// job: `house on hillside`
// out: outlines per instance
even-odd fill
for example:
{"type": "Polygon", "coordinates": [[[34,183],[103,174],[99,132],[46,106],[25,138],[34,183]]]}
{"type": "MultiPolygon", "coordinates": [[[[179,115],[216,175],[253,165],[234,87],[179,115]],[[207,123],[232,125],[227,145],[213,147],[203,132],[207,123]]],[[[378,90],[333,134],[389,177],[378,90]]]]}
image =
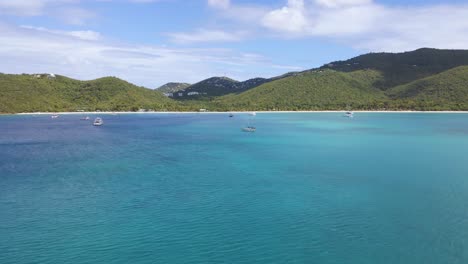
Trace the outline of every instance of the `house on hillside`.
{"type": "Polygon", "coordinates": [[[167,97],[173,97],[173,93],[165,93],[163,94],[167,97]]]}
{"type": "Polygon", "coordinates": [[[201,93],[197,92],[189,92],[187,95],[189,96],[198,95],[201,93]]]}
{"type": "Polygon", "coordinates": [[[56,75],[52,73],[49,73],[47,76],[48,79],[55,79],[56,77],[56,75]]]}

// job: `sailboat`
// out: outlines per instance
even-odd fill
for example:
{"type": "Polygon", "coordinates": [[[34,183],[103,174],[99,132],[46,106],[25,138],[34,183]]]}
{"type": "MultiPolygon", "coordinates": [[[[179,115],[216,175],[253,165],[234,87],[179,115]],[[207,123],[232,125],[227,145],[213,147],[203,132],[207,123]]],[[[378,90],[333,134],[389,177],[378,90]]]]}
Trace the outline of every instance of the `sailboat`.
{"type": "Polygon", "coordinates": [[[249,126],[242,128],[242,131],[245,132],[254,132],[256,131],[256,127],[252,126],[249,126]]]}
{"type": "Polygon", "coordinates": [[[101,126],[103,125],[103,121],[102,118],[98,117],[94,120],[93,125],[96,126],[101,126]]]}
{"type": "Polygon", "coordinates": [[[350,110],[349,111],[350,107],[348,104],[347,107],[348,110],[346,111],[344,116],[349,118],[353,118],[354,117],[354,113],[350,110]]]}
{"type": "Polygon", "coordinates": [[[247,126],[243,127],[242,130],[244,132],[254,132],[256,131],[256,127],[252,125],[251,124],[251,119],[249,119],[247,126]]]}

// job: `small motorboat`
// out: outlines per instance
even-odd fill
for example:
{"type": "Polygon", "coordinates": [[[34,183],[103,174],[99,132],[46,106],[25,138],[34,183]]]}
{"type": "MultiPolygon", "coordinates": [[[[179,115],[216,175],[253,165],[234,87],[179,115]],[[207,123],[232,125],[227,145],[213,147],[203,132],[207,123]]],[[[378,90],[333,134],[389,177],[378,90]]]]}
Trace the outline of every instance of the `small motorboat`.
{"type": "Polygon", "coordinates": [[[254,132],[256,131],[256,127],[250,126],[249,126],[242,128],[242,131],[245,132],[254,132]]]}
{"type": "Polygon", "coordinates": [[[251,116],[256,116],[256,112],[252,112],[248,114],[251,116]]]}
{"type": "Polygon", "coordinates": [[[350,111],[348,111],[345,113],[345,117],[352,118],[354,117],[354,113],[350,111]]]}
{"type": "Polygon", "coordinates": [[[94,120],[93,125],[96,126],[101,126],[103,125],[103,121],[102,118],[98,117],[94,120]]]}
{"type": "Polygon", "coordinates": [[[59,117],[59,115],[55,114],[50,117],[53,119],[55,119],[59,117]]]}
{"type": "Polygon", "coordinates": [[[235,116],[231,113],[230,112],[229,117],[233,118],[231,117],[233,117],[235,116]]]}
{"type": "Polygon", "coordinates": [[[89,116],[84,117],[80,118],[80,120],[89,120],[90,119],[89,116]]]}

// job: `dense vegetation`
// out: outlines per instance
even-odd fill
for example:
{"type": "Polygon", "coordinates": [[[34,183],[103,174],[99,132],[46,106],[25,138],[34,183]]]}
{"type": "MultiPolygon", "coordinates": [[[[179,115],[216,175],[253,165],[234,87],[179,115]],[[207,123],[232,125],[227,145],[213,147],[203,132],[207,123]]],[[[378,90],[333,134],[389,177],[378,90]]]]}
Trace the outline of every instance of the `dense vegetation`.
{"type": "Polygon", "coordinates": [[[468,51],[456,50],[420,49],[412,52],[400,53],[373,53],[364,55],[345,61],[334,62],[312,70],[290,73],[270,79],[257,78],[241,82],[224,77],[214,77],[189,86],[185,84],[175,83],[164,86],[164,92],[179,91],[183,93],[182,97],[172,99],[165,97],[159,90],[152,90],[136,86],[114,77],[107,77],[89,81],[80,81],[61,76],[0,74],[0,112],[69,111],[85,110],[132,111],[142,109],[184,111],[194,111],[202,108],[214,111],[257,110],[338,110],[342,109],[367,110],[468,110],[468,51]]]}
{"type": "Polygon", "coordinates": [[[392,88],[387,93],[393,102],[400,102],[401,107],[410,108],[420,107],[420,109],[447,110],[468,110],[468,66],[461,66],[456,68],[425,78],[392,88]]]}
{"type": "Polygon", "coordinates": [[[466,65],[468,65],[468,50],[441,50],[424,48],[415,51],[402,53],[372,53],[356,57],[349,60],[329,63],[319,68],[297,73],[291,73],[281,78],[275,79],[238,95],[230,95],[214,99],[214,107],[220,109],[279,110],[305,110],[332,109],[391,110],[468,110],[468,71],[466,65]]]}
{"type": "Polygon", "coordinates": [[[383,91],[373,88],[373,84],[381,78],[381,73],[371,70],[363,70],[347,73],[330,70],[317,70],[281,79],[267,83],[238,95],[225,96],[218,99],[214,102],[219,108],[224,107],[225,110],[235,109],[250,110],[311,110],[356,108],[363,109],[372,108],[374,102],[381,102],[387,100],[383,91]]]}
{"type": "Polygon", "coordinates": [[[179,93],[174,94],[174,99],[183,100],[202,100],[211,99],[216,97],[233,93],[240,93],[260,85],[269,81],[269,79],[259,78],[255,78],[251,79],[241,82],[225,77],[214,77],[201,81],[188,87],[179,93]]]}
{"type": "Polygon", "coordinates": [[[369,69],[377,70],[383,74],[383,78],[378,82],[374,84],[374,87],[384,90],[403,84],[433,75],[463,65],[468,65],[468,50],[443,50],[424,48],[413,51],[401,53],[372,53],[363,55],[344,61],[333,62],[322,66],[322,69],[327,68],[339,71],[350,72],[358,70],[369,69]]]}
{"type": "Polygon", "coordinates": [[[191,85],[187,83],[183,83],[171,82],[169,83],[167,83],[157,88],[156,88],[159,92],[164,93],[174,93],[185,89],[189,87],[191,85]]]}
{"type": "Polygon", "coordinates": [[[53,78],[46,74],[38,75],[20,75],[0,74],[0,112],[67,111],[74,111],[81,110],[92,111],[99,110],[122,111],[135,111],[141,108],[150,109],[165,109],[173,107],[174,102],[155,91],[134,85],[114,77],[107,77],[89,81],[80,81],[61,76],[57,76],[53,78]]]}

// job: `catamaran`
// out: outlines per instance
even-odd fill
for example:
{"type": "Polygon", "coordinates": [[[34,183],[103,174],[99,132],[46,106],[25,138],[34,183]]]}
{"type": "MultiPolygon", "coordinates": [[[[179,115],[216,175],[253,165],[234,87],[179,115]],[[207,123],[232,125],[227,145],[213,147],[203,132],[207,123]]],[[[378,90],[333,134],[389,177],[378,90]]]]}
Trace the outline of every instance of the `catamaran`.
{"type": "Polygon", "coordinates": [[[102,118],[98,117],[94,120],[93,125],[95,126],[99,126],[103,125],[103,121],[102,118]]]}

